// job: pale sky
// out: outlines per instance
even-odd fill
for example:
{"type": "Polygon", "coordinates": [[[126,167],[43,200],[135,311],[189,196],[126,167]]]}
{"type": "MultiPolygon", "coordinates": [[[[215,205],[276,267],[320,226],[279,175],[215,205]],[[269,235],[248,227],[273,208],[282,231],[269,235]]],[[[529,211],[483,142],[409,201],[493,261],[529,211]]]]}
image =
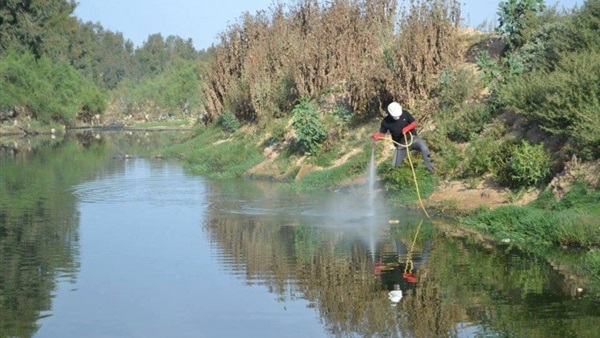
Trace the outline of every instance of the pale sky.
{"type": "MultiPolygon", "coordinates": [[[[74,14],[84,22],[99,22],[104,28],[113,32],[121,32],[125,39],[131,40],[137,48],[141,46],[150,34],[161,33],[165,38],[170,35],[176,35],[184,39],[192,38],[195,48],[200,49],[207,48],[219,41],[215,38],[218,34],[227,30],[228,25],[236,22],[245,11],[254,14],[259,10],[267,10],[276,0],[217,0],[213,1],[201,0],[78,0],[78,6],[74,14]]],[[[462,8],[463,25],[476,27],[486,21],[496,25],[496,13],[500,0],[461,0],[462,8]]],[[[580,6],[584,0],[546,0],[547,5],[558,4],[559,9],[563,8],[570,9],[576,5],[580,6]]],[[[284,3],[294,3],[295,0],[278,0],[284,3]]]]}

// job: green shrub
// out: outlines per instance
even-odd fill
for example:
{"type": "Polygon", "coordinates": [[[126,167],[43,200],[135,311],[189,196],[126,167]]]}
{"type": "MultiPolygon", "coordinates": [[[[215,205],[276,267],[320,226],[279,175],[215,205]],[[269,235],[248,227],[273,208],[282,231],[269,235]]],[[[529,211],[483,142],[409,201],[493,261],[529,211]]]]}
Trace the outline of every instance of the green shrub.
{"type": "Polygon", "coordinates": [[[308,99],[304,98],[296,105],[292,111],[293,117],[292,127],[296,130],[298,142],[303,152],[309,154],[315,154],[320,150],[321,144],[325,139],[327,135],[327,132],[314,104],[308,99]]]}
{"type": "Polygon", "coordinates": [[[492,116],[489,110],[485,104],[468,104],[452,111],[443,111],[440,118],[441,128],[444,129],[449,140],[456,142],[466,142],[471,140],[473,136],[481,133],[486,125],[492,120],[492,116]]]}
{"type": "Polygon", "coordinates": [[[480,78],[484,87],[494,91],[498,86],[501,80],[502,69],[498,63],[492,59],[487,51],[480,51],[476,58],[476,63],[479,70],[481,71],[480,78]]]}
{"type": "Polygon", "coordinates": [[[522,187],[528,187],[537,186],[547,182],[551,172],[551,162],[550,157],[541,144],[536,145],[532,145],[526,141],[523,141],[511,147],[511,153],[508,162],[508,168],[510,180],[509,184],[513,186],[522,187]]]}
{"type": "MultiPolygon", "coordinates": [[[[403,204],[415,202],[418,198],[415,182],[412,169],[407,158],[403,164],[399,167],[393,167],[390,161],[386,161],[379,165],[377,169],[379,177],[383,179],[385,187],[388,192],[390,200],[396,203],[403,204]]],[[[411,153],[413,163],[419,191],[421,198],[425,198],[433,192],[435,188],[435,178],[426,169],[423,164],[420,156],[414,156],[415,153],[411,153]]]]}
{"type": "Polygon", "coordinates": [[[562,42],[556,40],[561,40],[566,26],[564,19],[559,21],[555,21],[544,24],[538,31],[534,33],[530,40],[522,47],[516,51],[514,55],[524,67],[528,71],[539,69],[542,69],[559,60],[559,49],[555,48],[562,42]]]}
{"type": "Polygon", "coordinates": [[[465,150],[464,157],[464,162],[462,174],[463,177],[468,177],[481,176],[487,173],[495,174],[493,176],[502,176],[502,172],[510,149],[510,141],[505,139],[504,135],[505,131],[501,125],[494,125],[479,136],[471,140],[465,150]]]}
{"type": "Polygon", "coordinates": [[[345,107],[340,105],[336,105],[331,113],[333,120],[334,128],[337,135],[341,138],[343,138],[349,130],[349,127],[353,116],[351,111],[345,107]]]}
{"type": "Polygon", "coordinates": [[[228,132],[232,133],[239,129],[240,125],[241,125],[239,121],[233,113],[229,111],[224,111],[218,118],[216,122],[218,126],[222,127],[222,129],[228,132]]]}
{"type": "Polygon", "coordinates": [[[12,50],[10,50],[0,58],[0,106],[5,107],[14,107],[20,105],[26,105],[26,100],[29,95],[33,95],[36,81],[37,81],[33,68],[35,61],[33,54],[26,55],[22,55],[12,50]]]}
{"type": "Polygon", "coordinates": [[[79,114],[94,113],[101,113],[106,107],[106,94],[89,80],[75,70],[72,66],[60,62],[56,63],[44,56],[37,59],[30,53],[18,53],[14,51],[8,51],[0,61],[0,86],[2,90],[0,97],[0,106],[10,107],[19,106],[25,106],[32,113],[32,117],[46,124],[54,122],[71,125],[79,114]]]}
{"type": "Polygon", "coordinates": [[[482,87],[477,83],[477,79],[472,71],[466,68],[458,68],[456,69],[445,69],[440,75],[438,86],[439,106],[441,109],[454,108],[454,107],[459,108],[463,106],[465,102],[473,98],[482,87]]]}
{"type": "Polygon", "coordinates": [[[434,161],[436,169],[436,174],[439,176],[451,178],[455,175],[457,170],[464,159],[462,152],[456,143],[450,141],[447,136],[445,131],[438,128],[434,131],[427,134],[426,141],[431,152],[432,160],[434,161]]]}
{"type": "Polygon", "coordinates": [[[554,41],[558,49],[561,53],[568,52],[577,52],[589,50],[600,50],[600,34],[598,34],[598,28],[600,25],[600,2],[595,0],[585,1],[580,11],[574,14],[566,27],[562,32],[562,35],[558,36],[554,41]]]}
{"type": "Polygon", "coordinates": [[[598,80],[600,72],[600,51],[569,54],[563,58],[555,71],[534,71],[526,75],[514,78],[502,88],[501,93],[504,102],[515,108],[517,112],[525,116],[529,122],[539,125],[542,129],[554,135],[561,136],[569,140],[568,147],[570,153],[588,160],[600,157],[600,98],[600,84],[598,80]]]}

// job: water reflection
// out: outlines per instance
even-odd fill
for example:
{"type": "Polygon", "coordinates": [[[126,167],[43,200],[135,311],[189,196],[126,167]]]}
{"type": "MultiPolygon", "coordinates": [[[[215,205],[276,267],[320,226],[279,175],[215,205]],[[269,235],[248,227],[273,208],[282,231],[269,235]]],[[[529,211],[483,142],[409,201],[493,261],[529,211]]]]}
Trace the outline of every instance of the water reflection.
{"type": "MultiPolygon", "coordinates": [[[[77,208],[77,198],[70,188],[85,179],[91,179],[105,171],[118,171],[124,163],[118,161],[106,162],[119,146],[110,135],[101,136],[97,133],[86,132],[73,134],[59,139],[47,137],[26,138],[0,142],[0,337],[32,337],[39,329],[39,320],[52,315],[52,302],[57,284],[64,283],[71,285],[76,284],[80,265],[79,225],[81,216],[77,208]]],[[[147,135],[130,135],[130,139],[155,139],[147,135]]]]}
{"type": "MultiPolygon", "coordinates": [[[[248,282],[265,285],[283,301],[300,297],[307,299],[318,312],[331,336],[471,337],[476,336],[564,336],[593,337],[600,326],[600,312],[594,308],[595,301],[556,290],[556,285],[562,285],[569,280],[546,262],[534,256],[502,248],[486,248],[463,240],[450,238],[437,230],[433,223],[419,216],[382,209],[384,217],[361,219],[361,201],[356,196],[338,195],[312,196],[278,205],[278,199],[269,199],[270,190],[259,189],[252,197],[253,188],[243,188],[236,182],[237,187],[246,193],[233,199],[216,198],[206,217],[211,237],[223,251],[223,264],[234,273],[244,275],[248,282]],[[344,213],[331,207],[338,203],[349,206],[344,213]],[[269,205],[269,209],[257,213],[254,204],[269,205]],[[388,224],[389,215],[400,218],[399,224],[388,224]],[[344,200],[355,200],[355,205],[344,200]]],[[[229,196],[228,187],[220,185],[213,190],[214,196],[229,196]]]]}
{"type": "MultiPolygon", "coordinates": [[[[227,337],[239,336],[284,337],[595,337],[600,328],[598,300],[573,292],[573,285],[583,286],[586,279],[565,274],[562,269],[537,257],[507,248],[486,247],[446,235],[447,222],[425,220],[421,214],[387,206],[372,190],[360,187],[342,192],[297,193],[272,183],[240,181],[215,182],[188,175],[175,163],[118,156],[135,153],[135,135],[105,136],[90,135],[62,141],[53,140],[28,149],[22,148],[2,158],[0,202],[0,337],[135,337],[192,336],[227,337]]],[[[151,135],[139,135],[141,145],[151,135]]],[[[153,147],[141,147],[146,154],[153,147]]]]}

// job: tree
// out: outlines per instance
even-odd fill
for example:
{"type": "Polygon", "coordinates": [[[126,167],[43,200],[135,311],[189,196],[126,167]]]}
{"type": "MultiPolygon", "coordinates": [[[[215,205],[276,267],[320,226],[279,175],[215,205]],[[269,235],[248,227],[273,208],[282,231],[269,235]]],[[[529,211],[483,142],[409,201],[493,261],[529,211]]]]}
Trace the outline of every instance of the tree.
{"type": "Polygon", "coordinates": [[[68,44],[68,38],[77,28],[76,19],[71,15],[76,7],[76,2],[72,0],[32,0],[28,1],[8,0],[0,0],[0,54],[11,48],[21,51],[30,51],[38,58],[45,54],[55,60],[64,58],[63,54],[68,44]]]}
{"type": "Polygon", "coordinates": [[[500,3],[498,11],[499,23],[497,30],[507,37],[510,48],[515,49],[523,45],[527,40],[528,35],[532,32],[536,25],[536,21],[539,14],[545,9],[544,0],[509,0],[500,3]]]}
{"type": "Polygon", "coordinates": [[[149,35],[147,42],[146,40],[143,45],[134,52],[140,64],[141,72],[141,77],[157,75],[165,70],[168,58],[167,50],[165,41],[160,33],[149,35]]]}
{"type": "Polygon", "coordinates": [[[139,71],[134,54],[133,43],[129,40],[125,40],[123,36],[120,32],[114,33],[103,28],[100,24],[88,22],[86,23],[79,23],[79,28],[72,39],[70,46],[70,56],[71,64],[78,70],[93,80],[96,85],[106,89],[115,89],[119,83],[126,78],[137,78],[139,71]]]}
{"type": "Polygon", "coordinates": [[[174,58],[178,58],[189,61],[198,60],[198,52],[194,49],[193,43],[191,39],[185,40],[178,36],[171,36],[173,35],[167,37],[165,44],[170,61],[173,61],[174,58]]]}

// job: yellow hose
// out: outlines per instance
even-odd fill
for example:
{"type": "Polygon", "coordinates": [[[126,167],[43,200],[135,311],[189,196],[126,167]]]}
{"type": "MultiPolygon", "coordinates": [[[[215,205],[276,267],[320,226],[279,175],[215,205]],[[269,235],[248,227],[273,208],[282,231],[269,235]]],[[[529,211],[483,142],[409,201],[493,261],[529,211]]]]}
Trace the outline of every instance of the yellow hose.
{"type": "Polygon", "coordinates": [[[401,147],[406,148],[407,154],[411,168],[413,176],[416,191],[420,205],[425,214],[428,218],[431,218],[427,212],[425,208],[422,200],[418,183],[415,170],[410,154],[410,149],[408,149],[413,142],[413,135],[411,134],[410,142],[409,143],[406,134],[404,134],[405,141],[406,145],[403,145],[397,142],[392,139],[387,137],[383,139],[388,140],[401,147]]]}

